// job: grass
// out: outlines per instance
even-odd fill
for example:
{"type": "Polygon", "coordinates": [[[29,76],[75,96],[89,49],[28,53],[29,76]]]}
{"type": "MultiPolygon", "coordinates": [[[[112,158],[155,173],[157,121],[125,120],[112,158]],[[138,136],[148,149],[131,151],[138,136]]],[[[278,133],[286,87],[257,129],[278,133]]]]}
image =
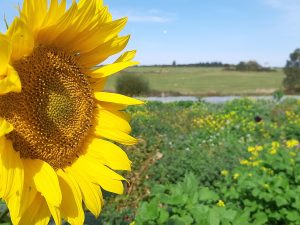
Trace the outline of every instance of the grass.
{"type": "MultiPolygon", "coordinates": [[[[140,75],[148,80],[150,85],[150,88],[159,94],[165,93],[166,95],[171,94],[202,96],[206,95],[259,95],[270,94],[282,87],[282,81],[284,77],[284,73],[281,69],[271,72],[250,72],[228,71],[223,70],[223,68],[213,68],[191,67],[132,67],[118,74],[120,75],[128,73],[140,75]]],[[[110,77],[105,90],[114,91],[115,89],[115,83],[118,76],[119,75],[110,77]]]]}

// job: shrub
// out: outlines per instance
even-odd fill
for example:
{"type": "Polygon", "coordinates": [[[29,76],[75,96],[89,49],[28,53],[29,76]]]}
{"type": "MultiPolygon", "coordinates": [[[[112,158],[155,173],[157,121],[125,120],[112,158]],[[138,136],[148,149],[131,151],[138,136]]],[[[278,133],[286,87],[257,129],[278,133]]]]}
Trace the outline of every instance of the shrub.
{"type": "Polygon", "coordinates": [[[131,96],[143,95],[147,95],[150,91],[149,85],[148,81],[141,77],[141,76],[130,74],[123,74],[117,78],[116,85],[116,91],[119,93],[131,96]]]}
{"type": "Polygon", "coordinates": [[[204,187],[199,188],[199,183],[195,175],[191,174],[187,174],[185,177],[183,182],[173,185],[158,185],[152,189],[152,197],[150,201],[141,203],[137,211],[137,215],[135,219],[135,225],[156,225],[165,224],[184,225],[191,224],[214,225],[219,225],[221,221],[223,224],[248,225],[248,221],[249,213],[241,213],[235,210],[229,209],[226,208],[224,202],[220,200],[218,194],[204,187]]]}
{"type": "Polygon", "coordinates": [[[300,165],[299,142],[296,140],[290,140],[283,144],[276,142],[272,142],[272,144],[267,144],[263,146],[251,146],[247,149],[250,154],[249,158],[240,160],[241,165],[227,175],[225,174],[226,178],[224,182],[220,184],[222,197],[228,203],[228,207],[240,207],[242,210],[250,212],[252,221],[258,220],[263,222],[262,224],[282,225],[287,224],[300,224],[300,175],[300,165]]]}
{"type": "Polygon", "coordinates": [[[283,84],[286,90],[290,92],[300,92],[300,49],[296,49],[291,55],[290,53],[290,60],[288,60],[284,70],[286,76],[284,80],[283,79],[283,84]]]}
{"type": "Polygon", "coordinates": [[[274,141],[268,144],[252,146],[248,147],[249,158],[240,160],[240,165],[231,171],[224,170],[220,173],[226,178],[219,182],[219,187],[213,191],[211,188],[201,187],[198,176],[191,174],[186,175],[183,181],[176,184],[156,185],[152,188],[150,199],[140,203],[135,219],[135,225],[146,224],[172,224],[179,225],[192,224],[215,225],[261,225],[265,224],[274,225],[293,225],[300,224],[300,164],[299,140],[292,139],[282,144],[274,141]]]}

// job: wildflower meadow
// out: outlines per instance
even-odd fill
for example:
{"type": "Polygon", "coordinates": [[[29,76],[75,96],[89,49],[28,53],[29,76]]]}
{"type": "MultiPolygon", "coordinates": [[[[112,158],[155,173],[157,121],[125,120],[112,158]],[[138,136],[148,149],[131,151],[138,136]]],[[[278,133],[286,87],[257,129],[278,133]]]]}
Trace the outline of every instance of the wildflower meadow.
{"type": "Polygon", "coordinates": [[[253,100],[245,98],[222,104],[211,104],[200,101],[196,102],[159,103],[149,102],[144,106],[132,107],[128,110],[133,116],[133,133],[139,136],[139,144],[125,149],[132,161],[133,171],[128,177],[127,191],[126,195],[111,198],[102,213],[101,224],[181,224],[214,225],[225,224],[244,225],[251,224],[255,225],[264,224],[300,224],[300,218],[300,175],[300,150],[299,146],[300,124],[300,100],[289,99],[279,102],[272,100],[253,100]]]}

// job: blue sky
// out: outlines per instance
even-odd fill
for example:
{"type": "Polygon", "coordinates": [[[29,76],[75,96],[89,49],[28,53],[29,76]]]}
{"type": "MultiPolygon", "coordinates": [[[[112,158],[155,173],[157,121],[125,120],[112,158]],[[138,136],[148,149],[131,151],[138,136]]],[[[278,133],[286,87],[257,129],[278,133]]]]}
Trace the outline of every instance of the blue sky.
{"type": "MultiPolygon", "coordinates": [[[[170,64],[174,59],[178,63],[191,63],[211,61],[221,61],[225,63],[237,63],[242,60],[257,60],[261,65],[276,66],[284,66],[289,55],[295,48],[300,47],[300,0],[213,0],[209,1],[199,0],[151,0],[147,1],[137,0],[106,0],[105,4],[109,6],[114,18],[129,16],[129,22],[122,34],[131,34],[131,40],[127,49],[138,49],[137,60],[144,64],[170,64]]],[[[1,0],[0,7],[0,16],[6,15],[10,22],[17,13],[15,7],[20,0],[1,0]]],[[[0,28],[3,32],[5,26],[2,21],[0,28]]]]}

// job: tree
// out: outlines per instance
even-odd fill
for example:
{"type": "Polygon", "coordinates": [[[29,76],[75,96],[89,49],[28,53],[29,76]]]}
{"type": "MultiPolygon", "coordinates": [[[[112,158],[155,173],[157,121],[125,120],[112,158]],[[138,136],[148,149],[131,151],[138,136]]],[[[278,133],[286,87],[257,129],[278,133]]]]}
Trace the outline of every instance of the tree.
{"type": "Polygon", "coordinates": [[[300,92],[300,50],[299,48],[294,51],[294,52],[290,54],[290,60],[288,60],[284,69],[284,72],[286,76],[283,81],[283,85],[288,92],[300,92]]]}
{"type": "Polygon", "coordinates": [[[262,68],[262,66],[255,61],[253,60],[251,60],[247,62],[241,62],[236,66],[236,70],[243,71],[260,71],[262,68]]]}
{"type": "Polygon", "coordinates": [[[176,66],[176,62],[175,59],[172,63],[172,66],[176,66]]]}

